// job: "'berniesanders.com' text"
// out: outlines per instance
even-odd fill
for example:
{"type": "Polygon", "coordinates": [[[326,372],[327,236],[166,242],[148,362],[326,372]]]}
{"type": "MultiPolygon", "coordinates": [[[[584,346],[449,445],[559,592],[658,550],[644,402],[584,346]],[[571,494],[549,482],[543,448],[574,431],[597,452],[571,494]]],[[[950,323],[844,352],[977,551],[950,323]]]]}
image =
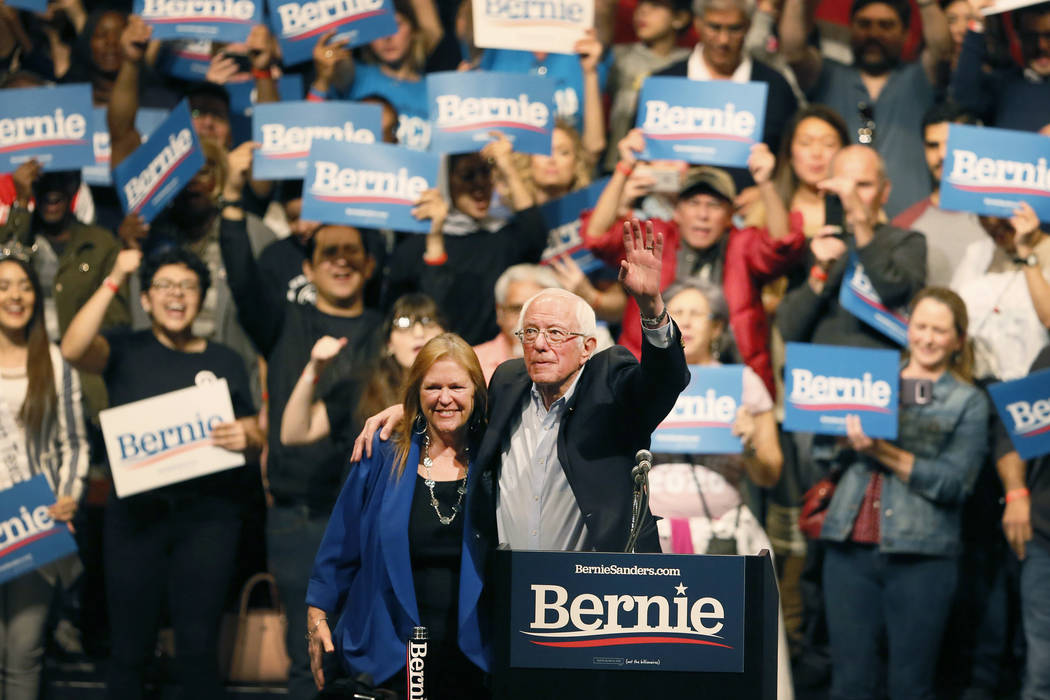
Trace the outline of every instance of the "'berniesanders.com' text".
{"type": "Polygon", "coordinates": [[[575,564],[575,574],[620,575],[672,576],[677,577],[681,576],[680,569],[676,568],[658,568],[634,566],[630,566],[626,567],[614,565],[591,565],[575,564]]]}

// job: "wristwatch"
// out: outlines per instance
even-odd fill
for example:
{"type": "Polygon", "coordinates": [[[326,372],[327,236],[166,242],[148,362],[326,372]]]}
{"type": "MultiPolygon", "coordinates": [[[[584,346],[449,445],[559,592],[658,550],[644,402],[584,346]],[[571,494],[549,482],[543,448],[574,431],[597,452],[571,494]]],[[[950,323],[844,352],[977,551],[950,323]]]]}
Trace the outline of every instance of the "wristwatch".
{"type": "Polygon", "coordinates": [[[1015,257],[1014,263],[1029,267],[1039,267],[1039,261],[1038,257],[1035,253],[1031,253],[1024,257],[1015,257]]]}
{"type": "Polygon", "coordinates": [[[645,315],[641,315],[641,322],[643,326],[652,330],[661,327],[668,317],[667,307],[665,306],[661,313],[655,317],[646,317],[645,315]]]}

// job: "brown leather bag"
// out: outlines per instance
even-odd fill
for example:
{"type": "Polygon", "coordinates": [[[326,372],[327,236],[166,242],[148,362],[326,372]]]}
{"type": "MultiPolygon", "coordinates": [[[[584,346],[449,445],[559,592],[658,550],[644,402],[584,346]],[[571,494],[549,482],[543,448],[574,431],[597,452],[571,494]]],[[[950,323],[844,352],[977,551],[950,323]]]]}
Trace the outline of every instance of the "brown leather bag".
{"type": "Polygon", "coordinates": [[[282,683],[287,681],[290,662],[286,649],[286,637],[287,619],[280,604],[275,579],[268,573],[257,573],[245,583],[241,593],[239,613],[235,615],[229,614],[224,619],[221,644],[221,666],[226,672],[227,679],[231,681],[263,683],[267,682],[282,683]],[[249,609],[248,605],[251,594],[255,587],[263,583],[268,583],[270,588],[271,607],[249,609]]]}
{"type": "Polygon", "coordinates": [[[812,539],[819,539],[824,522],[827,514],[827,510],[834,494],[841,472],[836,469],[814,484],[803,496],[801,510],[799,517],[799,528],[806,537],[812,539]]]}

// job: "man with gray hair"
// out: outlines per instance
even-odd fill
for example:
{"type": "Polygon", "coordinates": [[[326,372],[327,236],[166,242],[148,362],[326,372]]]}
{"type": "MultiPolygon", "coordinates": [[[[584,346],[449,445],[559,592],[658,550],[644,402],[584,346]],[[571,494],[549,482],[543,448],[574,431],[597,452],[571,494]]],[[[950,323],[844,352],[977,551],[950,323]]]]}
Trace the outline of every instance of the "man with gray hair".
{"type": "MultiPolygon", "coordinates": [[[[630,533],[634,454],[649,445],[652,432],[668,414],[690,379],[677,326],[669,319],[660,291],[664,235],[635,221],[625,226],[626,259],[620,265],[619,281],[639,305],[644,339],[640,362],[621,345],[596,353],[594,310],[581,298],[565,290],[550,289],[539,292],[523,304],[517,334],[525,357],[507,361],[496,370],[489,385],[489,423],[471,467],[481,472],[472,478],[466,501],[482,556],[502,543],[515,549],[593,551],[622,551],[630,533]]],[[[371,449],[372,435],[382,425],[381,439],[387,439],[402,414],[398,406],[369,419],[356,442],[352,461],[371,449]]],[[[659,552],[659,543],[654,520],[637,542],[636,551],[659,552]]]]}
{"type": "MultiPolygon", "coordinates": [[[[788,82],[782,74],[768,65],[749,56],[745,51],[745,42],[755,5],[754,0],[693,0],[694,26],[699,40],[689,57],[655,74],[659,76],[684,77],[694,80],[727,80],[738,83],[763,82],[769,86],[767,98],[763,140],[774,153],[778,151],[780,137],[788,121],[798,108],[798,102],[788,82]]],[[[734,179],[739,187],[746,183],[746,174],[742,170],[734,179]]]]}

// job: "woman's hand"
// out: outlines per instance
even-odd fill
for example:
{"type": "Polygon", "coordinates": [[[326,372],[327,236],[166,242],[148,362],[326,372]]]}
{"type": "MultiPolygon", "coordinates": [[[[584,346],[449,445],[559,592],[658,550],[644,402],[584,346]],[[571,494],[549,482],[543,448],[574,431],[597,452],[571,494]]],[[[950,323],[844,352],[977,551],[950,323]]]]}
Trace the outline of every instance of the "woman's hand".
{"type": "Polygon", "coordinates": [[[449,212],[449,206],[436,187],[423,192],[411,211],[412,216],[419,220],[431,219],[431,227],[432,233],[435,229],[439,232],[442,228],[449,212]]]}
{"type": "Polygon", "coordinates": [[[598,292],[590,282],[586,275],[572,257],[568,254],[563,254],[550,259],[550,268],[564,288],[591,303],[598,292]]]}
{"type": "Polygon", "coordinates": [[[33,186],[35,182],[42,174],[42,167],[37,159],[33,158],[18,166],[12,174],[12,178],[15,189],[16,202],[24,208],[33,197],[33,186]]]}
{"type": "Polygon", "coordinates": [[[816,263],[826,270],[837,260],[841,258],[847,253],[848,249],[844,241],[838,237],[839,227],[835,226],[824,226],[810,241],[810,248],[816,263]]]}
{"type": "Polygon", "coordinates": [[[846,420],[847,439],[851,447],[858,452],[865,452],[874,447],[875,441],[863,432],[860,415],[855,414],[847,414],[846,420]]]}
{"type": "Polygon", "coordinates": [[[776,164],[776,158],[765,143],[759,142],[752,145],[747,163],[750,172],[756,184],[761,185],[770,181],[776,164]]]}
{"type": "Polygon", "coordinates": [[[512,160],[513,148],[511,143],[501,131],[490,131],[489,134],[494,140],[486,144],[480,151],[480,155],[498,168],[503,174],[515,167],[512,160]]]}
{"type": "Polygon", "coordinates": [[[204,78],[206,82],[223,85],[231,81],[232,78],[240,72],[237,62],[223,52],[219,52],[212,57],[204,78]]]}
{"type": "Polygon", "coordinates": [[[350,60],[351,56],[350,51],[347,46],[349,40],[345,38],[335,41],[331,41],[338,31],[332,30],[321,35],[313,50],[313,57],[315,72],[314,89],[324,94],[329,90],[337,67],[340,62],[350,60]]]}
{"type": "Polygon", "coordinates": [[[142,260],[143,254],[141,250],[128,248],[119,252],[109,276],[119,287],[126,279],[138,269],[142,260]]]}
{"type": "Polygon", "coordinates": [[[1017,255],[1021,257],[1028,257],[1033,251],[1032,243],[1039,229],[1040,224],[1038,216],[1027,202],[1022,201],[1017,206],[1013,215],[1010,219],[1010,223],[1014,230],[1014,242],[1017,255]]]}
{"type": "Polygon", "coordinates": [[[227,154],[227,163],[228,167],[227,180],[223,189],[224,198],[232,200],[240,198],[252,165],[253,152],[262,145],[253,141],[246,141],[227,154]]]}
{"type": "Polygon", "coordinates": [[[573,47],[573,51],[579,55],[580,65],[582,71],[585,75],[596,72],[603,52],[603,46],[596,36],[596,31],[592,28],[586,30],[584,37],[576,41],[573,47]]]}
{"type": "Polygon", "coordinates": [[[246,41],[245,45],[253,70],[269,71],[272,66],[277,49],[276,41],[266,24],[256,24],[252,28],[246,41]]]}
{"type": "Polygon", "coordinates": [[[326,613],[318,608],[309,606],[307,620],[307,637],[311,670],[318,690],[323,690],[325,683],[323,668],[323,653],[334,653],[334,645],[332,641],[330,629],[328,625],[326,613]]]}
{"type": "Polygon", "coordinates": [[[642,130],[635,128],[627,133],[618,143],[617,147],[620,161],[632,167],[638,162],[638,153],[642,152],[645,148],[645,142],[642,130]]]}
{"type": "Polygon", "coordinates": [[[211,439],[213,444],[218,447],[235,452],[244,452],[249,446],[247,430],[240,420],[235,421],[217,424],[211,428],[211,439]]]}
{"type": "Polygon", "coordinates": [[[754,418],[749,410],[744,406],[739,406],[734,421],[731,427],[732,434],[740,438],[743,447],[745,452],[753,451],[754,447],[754,438],[756,430],[756,424],[754,418]]]}

